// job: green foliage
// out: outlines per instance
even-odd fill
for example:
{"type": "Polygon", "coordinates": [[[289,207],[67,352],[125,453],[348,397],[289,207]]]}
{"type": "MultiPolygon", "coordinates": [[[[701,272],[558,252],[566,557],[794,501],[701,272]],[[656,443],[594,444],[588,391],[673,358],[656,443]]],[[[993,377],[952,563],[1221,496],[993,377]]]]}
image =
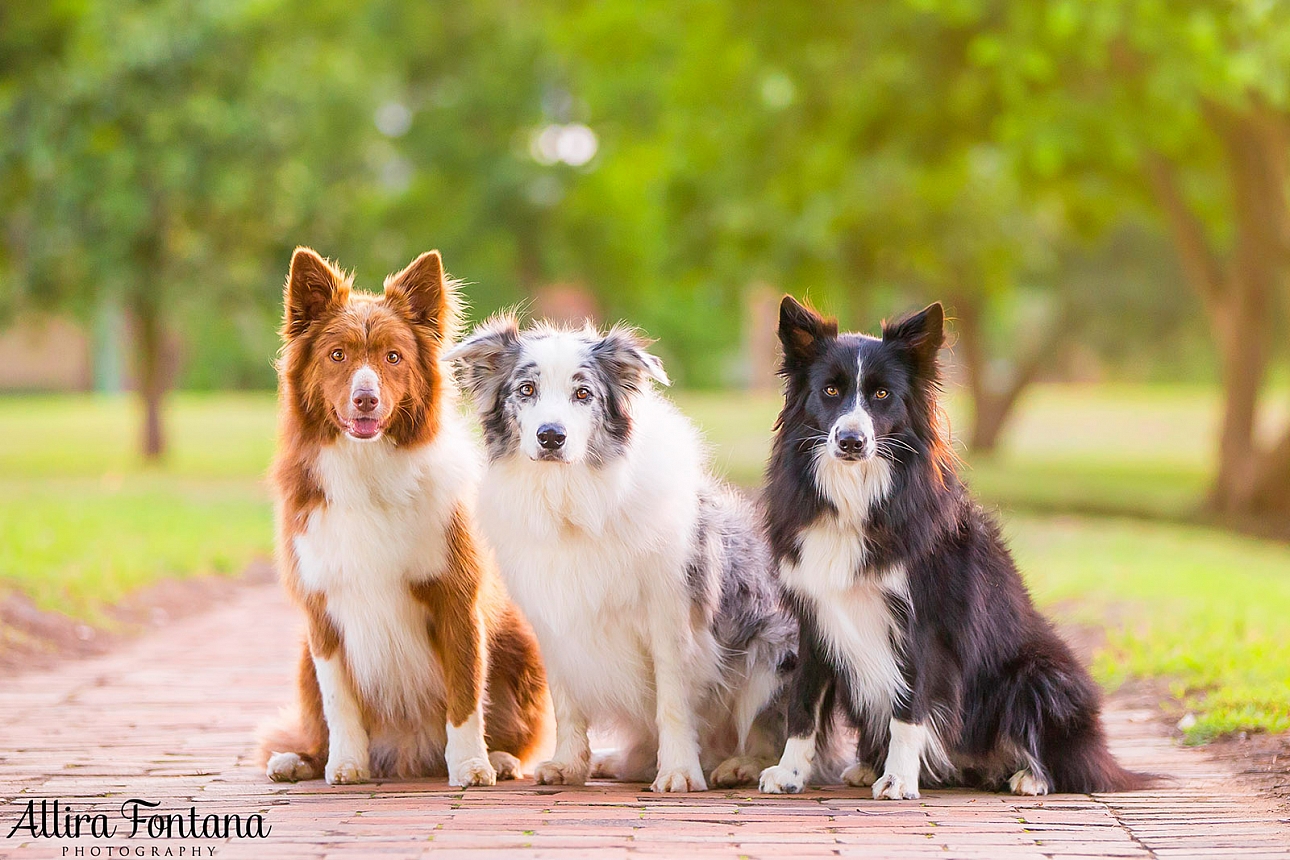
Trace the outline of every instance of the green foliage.
{"type": "MultiPolygon", "coordinates": [[[[1175,149],[1203,142],[1196,92],[1240,94],[1233,83],[1280,62],[1269,16],[1243,7],[1218,16],[1206,4],[927,2],[812,4],[699,2],[680,15],[663,4],[549,2],[526,8],[491,0],[444,5],[267,0],[7,5],[0,54],[0,199],[5,227],[0,260],[0,305],[69,305],[86,318],[109,295],[130,311],[155,305],[189,340],[187,386],[265,385],[263,358],[288,253],[294,244],[311,244],[353,267],[368,287],[430,245],[440,247],[453,271],[467,278],[476,316],[525,299],[541,284],[573,283],[594,291],[607,317],[631,319],[667,341],[679,378],[701,384],[729,381],[742,321],[741,300],[749,286],[767,282],[873,321],[929,296],[984,297],[994,351],[1011,361],[1019,302],[1050,316],[1071,300],[1095,316],[1107,283],[1135,271],[1136,311],[1169,309],[1175,273],[1086,245],[1147,201],[1138,173],[1141,134],[1170,135],[1175,149]],[[543,127],[587,122],[599,138],[599,153],[585,166],[538,163],[530,147],[543,127]],[[1128,37],[1153,73],[1135,96],[1114,87],[1114,48],[1128,37]],[[1091,253],[1099,282],[1084,275],[1091,253]]],[[[1109,326],[1122,316],[1115,307],[1098,319],[1109,326]]],[[[1213,162],[1212,145],[1188,156],[1213,162]]],[[[1128,341],[1159,346],[1130,330],[1128,341]]]]}

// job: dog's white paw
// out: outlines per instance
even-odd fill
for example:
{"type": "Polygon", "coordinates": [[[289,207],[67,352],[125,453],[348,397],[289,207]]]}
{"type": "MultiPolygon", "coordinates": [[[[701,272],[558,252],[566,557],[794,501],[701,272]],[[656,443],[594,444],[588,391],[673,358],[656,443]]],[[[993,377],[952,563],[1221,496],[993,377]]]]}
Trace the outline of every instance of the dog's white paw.
{"type": "Polygon", "coordinates": [[[449,780],[449,785],[461,787],[482,786],[490,786],[495,785],[498,777],[497,773],[487,757],[475,756],[461,760],[450,767],[449,780]]]}
{"type": "Polygon", "coordinates": [[[542,785],[584,785],[587,778],[587,766],[581,766],[570,763],[551,760],[538,764],[534,771],[534,778],[536,783],[542,785]]]}
{"type": "Polygon", "coordinates": [[[293,782],[314,779],[315,773],[312,765],[296,753],[290,753],[274,752],[269,759],[266,768],[267,775],[271,780],[279,782],[293,782]]]}
{"type": "Polygon", "coordinates": [[[764,769],[761,773],[759,781],[759,790],[763,793],[779,794],[800,793],[804,787],[804,780],[800,771],[780,765],[775,765],[764,769]]]}
{"type": "Polygon", "coordinates": [[[707,790],[707,785],[701,770],[696,761],[693,765],[672,768],[661,770],[651,786],[651,791],[659,793],[700,792],[707,790]]]}
{"type": "Polygon", "coordinates": [[[370,770],[367,764],[348,757],[330,758],[325,768],[325,777],[328,784],[337,785],[357,784],[369,781],[370,777],[370,770]]]}
{"type": "Polygon", "coordinates": [[[883,800],[918,799],[920,796],[916,780],[907,780],[901,776],[893,773],[886,773],[873,784],[873,797],[877,800],[883,800]]]}
{"type": "Polygon", "coordinates": [[[1040,796],[1048,794],[1050,789],[1047,781],[1037,776],[1028,768],[1023,768],[1012,775],[1009,780],[1009,786],[1012,793],[1016,795],[1031,796],[1040,796]]]}
{"type": "Polygon", "coordinates": [[[617,780],[620,774],[622,763],[622,755],[617,750],[605,753],[593,753],[590,762],[590,773],[589,778],[596,779],[617,780]]]}
{"type": "Polygon", "coordinates": [[[710,775],[710,782],[717,787],[732,787],[757,782],[760,774],[765,766],[765,762],[757,758],[749,756],[738,756],[727,759],[717,766],[710,775]]]}
{"type": "Polygon", "coordinates": [[[491,751],[488,756],[489,762],[496,772],[496,781],[519,779],[522,775],[522,763],[517,757],[510,753],[503,751],[491,751]]]}
{"type": "Polygon", "coordinates": [[[874,769],[864,763],[856,762],[846,768],[841,775],[841,781],[847,785],[857,787],[865,787],[873,785],[878,776],[874,769]]]}

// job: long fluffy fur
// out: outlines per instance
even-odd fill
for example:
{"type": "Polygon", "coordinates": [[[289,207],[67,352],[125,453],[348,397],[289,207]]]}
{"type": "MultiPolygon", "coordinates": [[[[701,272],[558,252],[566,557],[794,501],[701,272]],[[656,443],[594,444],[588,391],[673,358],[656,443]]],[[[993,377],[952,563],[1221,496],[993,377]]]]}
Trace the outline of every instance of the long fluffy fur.
{"type": "MultiPolygon", "coordinates": [[[[1120,791],[1144,786],[1145,777],[1124,770],[1108,752],[1100,719],[1100,692],[1064,641],[1033,604],[993,518],[971,499],[957,475],[939,423],[937,354],[943,339],[940,305],[884,327],[882,338],[837,333],[837,324],[786,297],[780,312],[785,404],[777,425],[768,472],[767,523],[776,562],[802,630],[801,659],[790,701],[790,735],[810,738],[821,698],[836,700],[860,731],[850,782],[873,785],[877,797],[917,797],[919,781],[1007,788],[1020,793],[1120,791]]],[[[799,791],[790,739],[782,764],[762,775],[763,791],[799,791]]]]}
{"type": "Polygon", "coordinates": [[[447,775],[454,784],[488,784],[500,776],[517,777],[524,760],[537,756],[546,736],[550,706],[538,649],[530,628],[505,595],[490,555],[475,532],[473,505],[482,459],[456,403],[450,372],[442,359],[456,319],[455,283],[444,275],[438,252],[429,252],[387,280],[381,296],[356,292],[348,279],[310,249],[297,249],[287,281],[280,376],[280,438],[274,473],[278,520],[277,560],[284,587],[305,613],[309,629],[299,668],[299,703],[263,735],[259,758],[273,780],[325,778],[330,782],[359,782],[373,776],[447,775]],[[358,392],[379,406],[362,412],[358,392]]]}
{"type": "Polygon", "coordinates": [[[781,606],[769,567],[769,552],[751,505],[710,477],[699,433],[670,403],[651,390],[650,380],[667,381],[661,366],[634,332],[619,327],[605,334],[540,325],[522,333],[512,318],[500,317],[480,327],[453,353],[482,421],[490,461],[481,487],[480,517],[511,593],[530,619],[541,643],[557,709],[556,757],[536,769],[539,782],[579,783],[594,774],[654,782],[655,791],[702,789],[708,779],[724,786],[751,781],[783,738],[783,708],[776,696],[794,659],[795,627],[781,606]],[[591,763],[586,743],[586,726],[615,730],[626,745],[612,761],[591,763]],[[562,433],[559,449],[543,449],[535,435],[556,428],[562,433]]]}

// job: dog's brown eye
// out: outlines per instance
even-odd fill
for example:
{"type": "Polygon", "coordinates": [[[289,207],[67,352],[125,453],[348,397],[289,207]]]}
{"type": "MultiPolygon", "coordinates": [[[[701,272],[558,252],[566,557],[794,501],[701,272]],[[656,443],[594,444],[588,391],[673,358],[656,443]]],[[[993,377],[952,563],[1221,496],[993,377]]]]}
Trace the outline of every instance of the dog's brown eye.
{"type": "Polygon", "coordinates": [[[333,350],[330,355],[331,360],[338,362],[343,361],[345,357],[344,351],[338,348],[333,350]]]}
{"type": "Polygon", "coordinates": [[[532,396],[536,390],[532,383],[524,382],[518,388],[518,392],[521,396],[528,397],[532,396]]]}
{"type": "Polygon", "coordinates": [[[580,401],[584,401],[590,398],[592,393],[589,388],[585,387],[579,387],[575,392],[576,399],[580,401]]]}
{"type": "Polygon", "coordinates": [[[386,358],[387,362],[392,365],[400,363],[401,357],[397,351],[391,351],[387,353],[386,358]]]}
{"type": "Polygon", "coordinates": [[[876,400],[884,400],[888,398],[889,392],[885,389],[879,389],[875,390],[873,395],[876,400]]]}
{"type": "Polygon", "coordinates": [[[840,391],[838,387],[834,385],[828,385],[823,390],[825,396],[832,398],[839,397],[840,391]]]}

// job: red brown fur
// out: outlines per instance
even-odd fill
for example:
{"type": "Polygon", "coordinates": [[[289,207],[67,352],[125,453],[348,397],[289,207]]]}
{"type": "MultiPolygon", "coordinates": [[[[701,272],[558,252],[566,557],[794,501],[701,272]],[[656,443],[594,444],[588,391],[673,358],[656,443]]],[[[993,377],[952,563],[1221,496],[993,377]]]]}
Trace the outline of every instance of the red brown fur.
{"type": "MultiPolygon", "coordinates": [[[[296,753],[302,763],[295,778],[319,778],[327,765],[329,735],[314,659],[339,656],[345,675],[353,680],[343,632],[329,610],[327,594],[303,582],[295,542],[331,502],[316,468],[320,455],[347,433],[351,378],[358,361],[379,376],[382,444],[408,450],[431,444],[440,433],[446,410],[456,409],[451,384],[440,359],[452,336],[457,317],[455,283],[445,277],[438,252],[429,252],[387,280],[381,296],[355,291],[350,279],[308,248],[294,253],[285,291],[284,344],[279,363],[280,391],[279,449],[271,475],[278,500],[277,556],[282,583],[307,618],[308,632],[299,668],[298,713],[286,724],[265,735],[260,750],[261,765],[280,752],[296,753]]],[[[435,698],[429,712],[460,727],[484,697],[487,749],[508,752],[525,762],[535,756],[548,731],[549,700],[535,636],[502,588],[489,551],[479,542],[469,506],[458,504],[445,523],[446,564],[409,583],[407,597],[425,610],[425,634],[444,688],[425,693],[435,698]]],[[[368,732],[391,730],[391,713],[358,695],[363,722],[368,732]]],[[[440,768],[411,753],[396,757],[395,776],[425,775],[440,768]]]]}

